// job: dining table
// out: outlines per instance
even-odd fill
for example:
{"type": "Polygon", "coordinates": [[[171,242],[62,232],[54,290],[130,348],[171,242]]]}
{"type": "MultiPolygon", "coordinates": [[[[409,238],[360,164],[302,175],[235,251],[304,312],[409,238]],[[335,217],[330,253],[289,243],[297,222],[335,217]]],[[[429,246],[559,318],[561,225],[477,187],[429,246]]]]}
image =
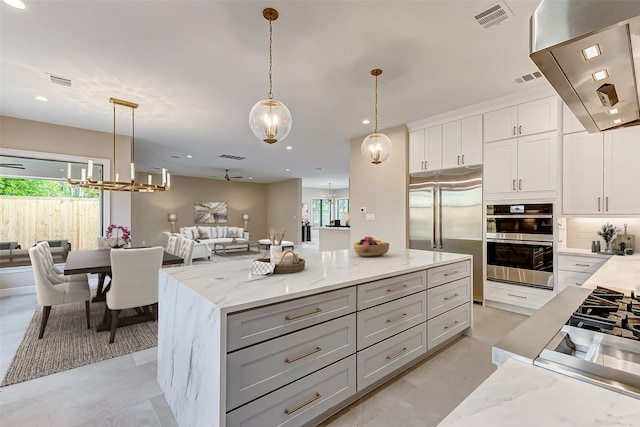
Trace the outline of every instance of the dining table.
{"type": "MultiPolygon", "coordinates": [[[[92,302],[105,301],[105,296],[108,289],[105,285],[106,278],[111,276],[111,262],[110,253],[111,249],[95,249],[91,250],[75,250],[68,253],[63,272],[64,275],[83,274],[98,274],[98,285],[96,295],[92,298],[92,302]]],[[[183,259],[164,251],[162,264],[163,266],[174,265],[183,263],[183,259]]]]}

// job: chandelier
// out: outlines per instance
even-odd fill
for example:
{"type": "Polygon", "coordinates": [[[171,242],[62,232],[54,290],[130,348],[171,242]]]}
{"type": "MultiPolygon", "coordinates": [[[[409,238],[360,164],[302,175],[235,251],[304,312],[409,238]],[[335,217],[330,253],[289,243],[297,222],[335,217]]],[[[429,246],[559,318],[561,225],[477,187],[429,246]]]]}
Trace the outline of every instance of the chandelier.
{"type": "Polygon", "coordinates": [[[378,76],[382,74],[382,69],[372,69],[371,73],[375,78],[375,127],[374,132],[366,137],[363,141],[361,147],[361,155],[368,161],[376,165],[385,161],[391,153],[392,145],[391,140],[386,135],[378,132],[378,76]]]}
{"type": "Polygon", "coordinates": [[[267,98],[257,102],[250,111],[249,118],[249,122],[251,130],[256,137],[269,144],[283,140],[289,134],[292,124],[292,120],[291,115],[287,107],[281,102],[273,98],[272,89],[272,22],[278,18],[278,11],[272,8],[267,8],[263,10],[263,17],[269,21],[269,89],[267,98]]]}
{"type": "Polygon", "coordinates": [[[120,181],[118,173],[115,173],[115,180],[111,181],[94,179],[93,174],[93,161],[89,160],[86,168],[82,169],[80,180],[73,180],[71,176],[71,164],[68,164],[67,173],[67,183],[83,188],[110,191],[139,192],[158,192],[170,190],[170,175],[165,168],[162,168],[162,185],[152,184],[152,175],[148,175],[147,183],[135,182],[135,161],[134,157],[135,147],[134,143],[135,135],[135,126],[134,113],[139,104],[114,98],[110,98],[109,102],[113,104],[113,152],[114,172],[116,163],[116,105],[119,105],[131,108],[132,116],[132,131],[130,161],[130,181],[120,181]]]}

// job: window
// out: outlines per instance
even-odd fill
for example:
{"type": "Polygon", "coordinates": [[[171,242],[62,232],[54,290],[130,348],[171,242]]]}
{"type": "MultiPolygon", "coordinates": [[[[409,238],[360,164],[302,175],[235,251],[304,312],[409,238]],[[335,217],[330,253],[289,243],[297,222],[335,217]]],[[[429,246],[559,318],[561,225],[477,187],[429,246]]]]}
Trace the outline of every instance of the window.
{"type": "MultiPolygon", "coordinates": [[[[36,158],[24,156],[1,154],[0,159],[0,204],[3,217],[0,223],[0,241],[16,241],[23,247],[31,247],[39,240],[65,239],[69,241],[73,249],[86,249],[95,248],[95,243],[103,228],[104,201],[102,192],[69,185],[66,181],[67,168],[70,163],[74,176],[80,176],[80,170],[87,165],[76,161],[36,158]]],[[[94,174],[97,179],[103,179],[103,166],[97,163],[94,167],[94,174]]]]}

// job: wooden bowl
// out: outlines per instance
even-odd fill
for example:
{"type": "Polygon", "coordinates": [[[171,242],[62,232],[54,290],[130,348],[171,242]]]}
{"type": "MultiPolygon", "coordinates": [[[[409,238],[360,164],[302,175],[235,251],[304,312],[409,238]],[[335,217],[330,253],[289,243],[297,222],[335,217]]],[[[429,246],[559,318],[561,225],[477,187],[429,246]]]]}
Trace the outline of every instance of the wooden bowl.
{"type": "Polygon", "coordinates": [[[381,243],[377,245],[364,245],[354,244],[354,250],[357,255],[364,257],[372,257],[384,255],[388,251],[389,247],[389,243],[381,243]]]}

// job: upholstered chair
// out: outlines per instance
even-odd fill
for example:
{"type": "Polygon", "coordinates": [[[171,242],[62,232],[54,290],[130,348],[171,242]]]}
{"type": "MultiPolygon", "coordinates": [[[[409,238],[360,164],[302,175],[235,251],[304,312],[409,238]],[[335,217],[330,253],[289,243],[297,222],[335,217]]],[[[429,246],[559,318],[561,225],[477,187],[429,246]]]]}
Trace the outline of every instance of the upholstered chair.
{"type": "Polygon", "coordinates": [[[183,265],[191,265],[193,257],[193,250],[195,241],[190,239],[181,239],[180,245],[177,256],[183,259],[183,265]]]}
{"type": "Polygon", "coordinates": [[[102,236],[98,236],[97,239],[97,248],[100,249],[109,249],[110,247],[108,243],[108,239],[106,237],[102,236]]]}
{"type": "Polygon", "coordinates": [[[42,243],[28,249],[33,271],[36,289],[36,293],[38,305],[43,306],[43,315],[38,339],[43,337],[52,306],[80,301],[85,301],[87,328],[90,328],[90,290],[86,276],[84,281],[66,281],[59,283],[52,283],[50,279],[51,275],[48,272],[48,261],[42,249],[42,243]]]}
{"type": "Polygon", "coordinates": [[[129,249],[111,249],[111,269],[112,273],[110,290],[106,294],[106,305],[105,320],[110,323],[110,338],[109,343],[113,343],[118,325],[120,312],[125,309],[142,307],[138,315],[128,320],[126,324],[137,323],[144,321],[157,319],[157,310],[159,273],[162,263],[164,249],[160,247],[153,247],[149,248],[129,249]]]}
{"type": "Polygon", "coordinates": [[[169,254],[177,256],[181,256],[179,254],[181,243],[184,240],[191,240],[189,239],[184,239],[182,236],[172,235],[168,237],[168,242],[166,250],[169,254]]]}
{"type": "Polygon", "coordinates": [[[88,282],[87,274],[64,275],[63,271],[59,270],[55,264],[48,241],[43,241],[35,245],[44,257],[47,277],[53,284],[75,281],[78,282],[88,282]]]}

